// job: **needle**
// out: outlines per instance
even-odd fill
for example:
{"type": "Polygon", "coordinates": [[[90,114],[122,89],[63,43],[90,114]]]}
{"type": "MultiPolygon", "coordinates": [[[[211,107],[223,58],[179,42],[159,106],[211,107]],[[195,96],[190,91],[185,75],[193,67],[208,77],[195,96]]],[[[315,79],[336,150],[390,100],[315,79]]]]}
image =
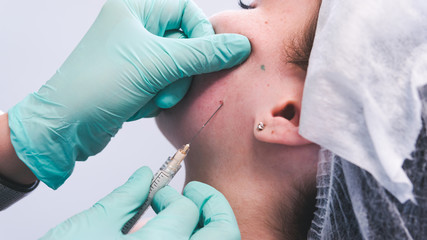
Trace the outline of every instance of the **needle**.
{"type": "Polygon", "coordinates": [[[216,110],[205,123],[199,130],[191,139],[189,142],[190,145],[191,143],[199,134],[209,122],[220,109],[224,104],[221,100],[220,104],[221,103],[219,107],[216,110]]]}
{"type": "Polygon", "coordinates": [[[153,199],[156,192],[168,184],[179,170],[181,167],[181,163],[187,155],[190,149],[190,144],[194,139],[208,123],[219,110],[223,105],[222,100],[218,108],[211,116],[201,128],[193,137],[189,143],[185,145],[181,148],[171,157],[166,161],[160,169],[154,176],[150,186],[148,196],[142,205],[138,209],[137,213],[130,219],[124,225],[121,230],[123,234],[127,234],[134,226],[139,219],[150,205],[153,199]]]}

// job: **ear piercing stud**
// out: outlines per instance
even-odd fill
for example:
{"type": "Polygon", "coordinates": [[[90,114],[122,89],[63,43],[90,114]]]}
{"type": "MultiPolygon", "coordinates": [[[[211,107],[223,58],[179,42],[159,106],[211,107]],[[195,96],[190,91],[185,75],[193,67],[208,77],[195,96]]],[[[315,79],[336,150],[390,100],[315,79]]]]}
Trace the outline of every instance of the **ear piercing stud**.
{"type": "Polygon", "coordinates": [[[260,131],[264,130],[265,126],[263,122],[259,122],[258,127],[257,125],[257,130],[260,131]]]}

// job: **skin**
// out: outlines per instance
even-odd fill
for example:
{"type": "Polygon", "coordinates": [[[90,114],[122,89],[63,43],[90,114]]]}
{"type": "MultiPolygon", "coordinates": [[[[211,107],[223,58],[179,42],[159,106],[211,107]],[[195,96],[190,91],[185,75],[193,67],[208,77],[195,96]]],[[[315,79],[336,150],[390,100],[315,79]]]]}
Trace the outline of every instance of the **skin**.
{"type": "Polygon", "coordinates": [[[19,184],[28,185],[34,183],[37,179],[30,169],[18,158],[11,142],[10,137],[10,131],[8,123],[8,114],[4,114],[0,116],[0,176],[19,184]]]}
{"type": "Polygon", "coordinates": [[[236,33],[244,35],[250,39],[252,47],[252,54],[244,64],[229,70],[198,76],[194,79],[190,90],[184,99],[173,108],[162,112],[156,119],[158,126],[171,143],[177,148],[188,142],[223,100],[224,106],[191,144],[191,150],[186,160],[186,182],[195,180],[207,183],[221,191],[229,201],[235,213],[243,239],[291,239],[296,233],[294,225],[298,202],[301,198],[301,189],[307,187],[315,189],[315,181],[317,161],[319,147],[300,136],[298,132],[302,95],[306,73],[303,69],[286,61],[286,49],[303,29],[309,18],[318,10],[319,2],[311,0],[258,0],[251,4],[255,9],[223,12],[209,18],[217,33],[236,33]],[[262,132],[255,129],[261,120],[266,126],[262,132]]]}

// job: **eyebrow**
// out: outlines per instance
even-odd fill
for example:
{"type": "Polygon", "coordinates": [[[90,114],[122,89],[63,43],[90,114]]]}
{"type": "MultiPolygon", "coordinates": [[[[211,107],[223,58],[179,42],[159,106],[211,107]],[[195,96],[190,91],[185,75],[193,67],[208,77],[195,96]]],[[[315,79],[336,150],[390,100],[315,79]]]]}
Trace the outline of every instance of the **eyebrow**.
{"type": "Polygon", "coordinates": [[[319,13],[320,3],[314,14],[310,18],[305,25],[302,32],[298,34],[292,39],[290,44],[285,47],[285,55],[286,63],[294,64],[303,70],[307,71],[310,56],[314,41],[317,27],[317,22],[319,13]]]}

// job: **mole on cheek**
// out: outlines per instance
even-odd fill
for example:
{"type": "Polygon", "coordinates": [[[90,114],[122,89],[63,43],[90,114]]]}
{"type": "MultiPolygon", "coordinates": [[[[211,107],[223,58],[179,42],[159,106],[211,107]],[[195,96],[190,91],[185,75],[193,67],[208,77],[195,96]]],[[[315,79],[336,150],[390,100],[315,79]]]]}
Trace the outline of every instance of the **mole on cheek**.
{"type": "Polygon", "coordinates": [[[265,71],[265,65],[261,65],[260,67],[262,71],[265,71]]]}

